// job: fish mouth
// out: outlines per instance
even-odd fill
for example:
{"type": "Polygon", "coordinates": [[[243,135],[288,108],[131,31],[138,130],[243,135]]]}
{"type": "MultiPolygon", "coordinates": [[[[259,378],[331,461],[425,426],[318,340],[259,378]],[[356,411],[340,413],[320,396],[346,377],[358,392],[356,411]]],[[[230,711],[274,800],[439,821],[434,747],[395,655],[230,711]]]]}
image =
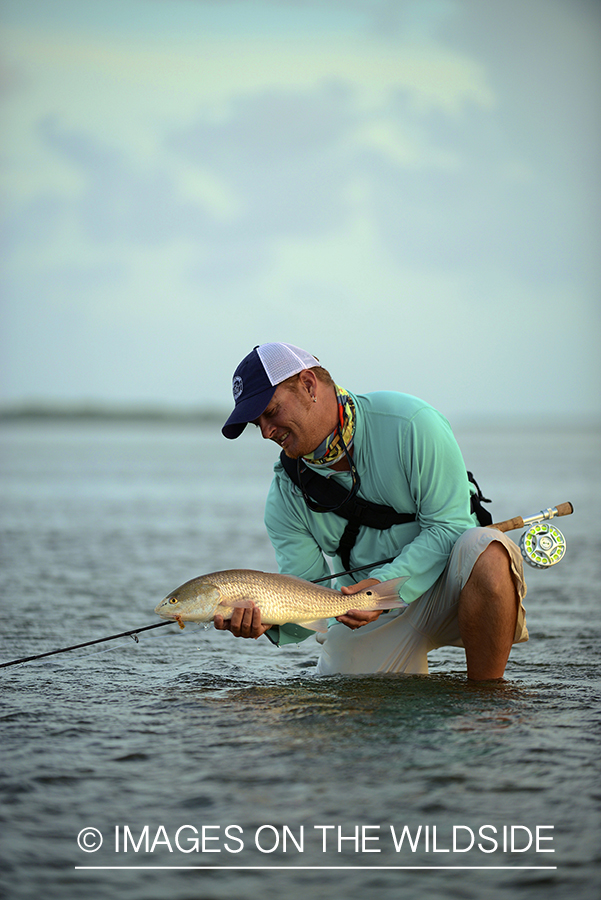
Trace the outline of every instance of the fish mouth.
{"type": "Polygon", "coordinates": [[[177,623],[182,631],[185,627],[183,615],[174,613],[167,613],[157,610],[155,610],[162,619],[169,622],[177,623]]]}
{"type": "Polygon", "coordinates": [[[155,607],[154,612],[162,618],[175,620],[177,614],[175,611],[171,611],[165,601],[162,601],[155,607]]]}

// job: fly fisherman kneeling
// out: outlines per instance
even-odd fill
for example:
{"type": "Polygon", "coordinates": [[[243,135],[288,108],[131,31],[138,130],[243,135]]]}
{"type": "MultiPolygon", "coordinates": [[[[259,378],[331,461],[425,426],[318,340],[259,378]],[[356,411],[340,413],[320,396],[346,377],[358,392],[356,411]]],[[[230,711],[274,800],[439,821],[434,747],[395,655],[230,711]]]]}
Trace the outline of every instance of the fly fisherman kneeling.
{"type": "MultiPolygon", "coordinates": [[[[341,592],[349,596],[349,611],[335,620],[324,636],[317,668],[318,674],[364,674],[380,672],[427,674],[427,652],[442,646],[464,646],[469,680],[497,680],[503,676],[512,644],[528,640],[523,599],[526,593],[520,549],[503,532],[479,526],[477,496],[448,422],[431,406],[415,397],[391,391],[355,395],[336,385],[314,356],[290,344],[268,343],[256,347],[241,362],[233,377],[234,410],[221,430],[226,438],[236,439],[250,422],[282,448],[266,503],[265,522],[280,572],[313,581],[329,574],[328,556],[339,568],[360,570],[340,578],[341,592]],[[402,576],[408,577],[399,594],[409,607],[388,612],[352,610],[352,594],[374,584],[402,576]]],[[[315,633],[298,625],[263,625],[259,608],[236,609],[231,619],[215,618],[215,627],[249,639],[265,635],[278,646],[301,641],[315,633]]]]}

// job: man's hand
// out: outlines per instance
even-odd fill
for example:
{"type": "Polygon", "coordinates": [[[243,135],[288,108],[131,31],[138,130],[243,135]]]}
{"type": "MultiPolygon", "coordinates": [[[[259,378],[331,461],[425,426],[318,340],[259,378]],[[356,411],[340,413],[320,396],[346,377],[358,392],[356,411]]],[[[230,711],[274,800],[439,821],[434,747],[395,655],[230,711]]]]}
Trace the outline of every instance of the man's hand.
{"type": "Polygon", "coordinates": [[[216,615],[214,619],[214,627],[218,630],[227,630],[237,637],[257,639],[267,631],[271,626],[261,623],[261,610],[254,606],[250,608],[235,608],[230,619],[224,619],[221,615],[216,615]]]}
{"type": "MultiPolygon", "coordinates": [[[[376,620],[381,614],[383,610],[358,610],[350,609],[345,615],[337,617],[337,621],[354,630],[376,620]]],[[[348,586],[341,587],[341,594],[352,595],[380,582],[376,579],[370,578],[365,579],[354,585],[348,586]]]]}

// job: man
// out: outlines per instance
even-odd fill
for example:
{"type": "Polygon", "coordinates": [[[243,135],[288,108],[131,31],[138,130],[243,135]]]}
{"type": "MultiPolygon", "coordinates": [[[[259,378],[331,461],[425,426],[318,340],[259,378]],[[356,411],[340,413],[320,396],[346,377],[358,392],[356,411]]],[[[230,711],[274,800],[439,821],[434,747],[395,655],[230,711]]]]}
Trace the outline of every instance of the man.
{"type": "MultiPolygon", "coordinates": [[[[221,431],[229,440],[238,437],[250,421],[261,429],[263,437],[275,441],[293,463],[289,475],[279,460],[266,503],[265,521],[280,571],[314,581],[330,571],[325,556],[334,557],[339,567],[348,522],[335,509],[337,503],[317,505],[300,477],[303,470],[331,479],[346,486],[345,497],[357,497],[405,515],[389,527],[359,526],[350,552],[351,567],[360,571],[341,577],[341,592],[349,596],[349,611],[334,622],[322,642],[318,670],[319,674],[389,672],[428,673],[427,653],[438,646],[453,645],[465,647],[468,679],[477,681],[502,679],[512,643],[528,640],[522,601],[526,592],[520,550],[504,533],[479,526],[471,507],[471,490],[461,453],[447,422],[433,407],[411,396],[393,392],[354,395],[336,385],[314,356],[290,344],[270,343],[257,346],[237,367],[233,381],[235,408],[221,431]],[[402,576],[409,577],[399,591],[408,608],[389,612],[352,610],[352,594],[371,585],[402,576]]],[[[271,626],[263,625],[259,608],[237,609],[229,621],[216,616],[215,628],[253,639],[264,634],[277,645],[302,640],[314,633],[295,625],[271,626]]]]}

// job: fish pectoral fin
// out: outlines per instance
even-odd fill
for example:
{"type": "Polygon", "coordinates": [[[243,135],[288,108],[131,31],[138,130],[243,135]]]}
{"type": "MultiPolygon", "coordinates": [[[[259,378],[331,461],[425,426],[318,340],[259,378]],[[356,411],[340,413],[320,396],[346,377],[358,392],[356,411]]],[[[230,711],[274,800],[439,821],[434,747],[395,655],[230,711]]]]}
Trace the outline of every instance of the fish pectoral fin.
{"type": "Polygon", "coordinates": [[[250,608],[254,608],[255,605],[252,600],[238,600],[234,601],[222,599],[218,605],[219,606],[226,606],[229,608],[241,608],[245,609],[250,608]]]}
{"type": "Polygon", "coordinates": [[[383,598],[375,598],[369,608],[371,610],[387,610],[395,608],[406,608],[408,604],[398,598],[383,598]]]}
{"type": "Polygon", "coordinates": [[[407,604],[399,598],[399,589],[409,577],[400,577],[395,579],[390,580],[373,585],[368,589],[374,596],[373,609],[406,608],[407,604]]]}
{"type": "Polygon", "coordinates": [[[298,623],[300,626],[309,630],[325,633],[328,631],[328,619],[323,618],[309,622],[300,622],[298,623]]]}

